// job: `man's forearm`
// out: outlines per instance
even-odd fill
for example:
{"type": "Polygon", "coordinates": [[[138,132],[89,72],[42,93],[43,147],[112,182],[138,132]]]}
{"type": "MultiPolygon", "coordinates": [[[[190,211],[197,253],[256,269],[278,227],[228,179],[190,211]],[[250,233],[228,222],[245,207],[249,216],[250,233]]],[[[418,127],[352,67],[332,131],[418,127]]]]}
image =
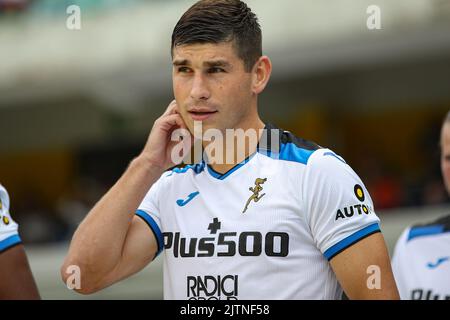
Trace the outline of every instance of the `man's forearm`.
{"type": "Polygon", "coordinates": [[[122,176],[94,207],[80,225],[74,235],[70,247],[69,252],[61,271],[64,277],[65,270],[71,265],[76,265],[81,268],[83,282],[89,282],[89,285],[104,276],[114,268],[120,260],[125,239],[132,219],[136,210],[150,188],[162,174],[163,170],[148,163],[141,155],[132,161],[130,165],[122,176]]]}

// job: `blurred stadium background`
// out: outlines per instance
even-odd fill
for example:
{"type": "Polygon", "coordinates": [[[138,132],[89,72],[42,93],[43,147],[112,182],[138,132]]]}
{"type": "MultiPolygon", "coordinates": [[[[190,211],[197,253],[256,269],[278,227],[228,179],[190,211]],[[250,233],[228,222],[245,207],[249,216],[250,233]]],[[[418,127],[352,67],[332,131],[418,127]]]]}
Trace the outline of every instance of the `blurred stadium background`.
{"type": "MultiPolygon", "coordinates": [[[[59,279],[59,269],[73,231],[89,209],[120,175],[132,158],[139,153],[155,120],[172,100],[171,81],[170,38],[173,26],[193,1],[89,0],[0,0],[0,181],[11,194],[11,213],[18,223],[42,297],[49,299],[116,298],[156,299],[162,297],[161,258],[136,276],[93,296],[84,297],[67,290],[59,279]],[[66,28],[67,7],[73,3],[81,7],[81,30],[71,31],[66,28]]],[[[274,67],[273,77],[259,104],[263,119],[290,130],[298,135],[333,149],[347,160],[364,181],[374,200],[391,254],[396,240],[403,229],[412,223],[425,222],[447,213],[450,209],[440,174],[438,138],[441,120],[450,107],[450,0],[292,0],[264,1],[248,0],[248,4],[259,17],[263,31],[264,50],[272,59],[274,67]],[[373,3],[381,8],[382,30],[368,30],[366,9],[373,3]]]]}

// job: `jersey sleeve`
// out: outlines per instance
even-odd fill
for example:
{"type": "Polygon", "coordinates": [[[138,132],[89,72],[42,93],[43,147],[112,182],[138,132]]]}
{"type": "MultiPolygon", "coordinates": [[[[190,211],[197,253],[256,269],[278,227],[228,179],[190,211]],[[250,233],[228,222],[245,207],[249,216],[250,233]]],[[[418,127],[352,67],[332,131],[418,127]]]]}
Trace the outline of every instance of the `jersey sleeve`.
{"type": "Polygon", "coordinates": [[[409,284],[407,275],[410,273],[404,271],[408,271],[411,267],[409,264],[410,257],[408,255],[408,251],[406,246],[407,238],[411,228],[409,227],[404,230],[404,231],[399,238],[396,243],[391,263],[392,269],[394,276],[400,295],[400,299],[409,299],[409,284]]]}
{"type": "Polygon", "coordinates": [[[10,203],[8,194],[4,188],[0,184],[0,253],[1,253],[14,246],[22,242],[18,234],[18,226],[16,222],[11,218],[9,211],[9,205],[10,203]]]}
{"type": "Polygon", "coordinates": [[[160,210],[160,196],[162,196],[162,191],[161,191],[164,181],[171,172],[166,172],[153,184],[149,190],[141,203],[136,211],[136,215],[141,218],[146,222],[150,229],[153,233],[157,241],[158,245],[158,251],[156,256],[162,252],[163,248],[163,236],[161,231],[160,210]]]}
{"type": "Polygon", "coordinates": [[[360,178],[344,160],[329,149],[319,149],[311,155],[306,166],[302,189],[304,210],[315,244],[329,261],[338,254],[364,238],[376,232],[380,232],[379,219],[374,211],[372,200],[366,188],[360,178]]]}

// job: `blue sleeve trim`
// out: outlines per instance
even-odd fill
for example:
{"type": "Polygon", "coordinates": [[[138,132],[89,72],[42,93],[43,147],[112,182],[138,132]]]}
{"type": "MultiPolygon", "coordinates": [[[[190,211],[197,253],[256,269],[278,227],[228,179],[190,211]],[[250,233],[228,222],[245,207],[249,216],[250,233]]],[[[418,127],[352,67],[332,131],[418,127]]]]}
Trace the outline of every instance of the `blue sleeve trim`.
{"type": "Polygon", "coordinates": [[[432,225],[430,226],[420,226],[411,228],[408,235],[407,241],[409,241],[414,238],[419,237],[433,235],[439,234],[444,232],[444,226],[442,225],[432,225]]]}
{"type": "Polygon", "coordinates": [[[21,240],[18,234],[14,235],[13,235],[1,241],[0,242],[0,253],[16,245],[21,243],[21,240]]]}
{"type": "Polygon", "coordinates": [[[154,219],[148,214],[145,211],[141,210],[136,210],[136,215],[143,219],[148,225],[154,234],[157,241],[158,246],[158,250],[156,255],[155,257],[159,255],[162,252],[163,248],[163,236],[161,231],[154,219]]]}
{"type": "Polygon", "coordinates": [[[346,249],[354,244],[370,235],[381,231],[378,223],[374,223],[356,232],[332,246],[332,247],[325,251],[324,255],[329,261],[335,256],[346,249]]]}
{"type": "Polygon", "coordinates": [[[330,156],[334,157],[345,164],[346,164],[345,160],[335,154],[336,153],[330,152],[326,152],[322,155],[325,156],[330,156]]]}

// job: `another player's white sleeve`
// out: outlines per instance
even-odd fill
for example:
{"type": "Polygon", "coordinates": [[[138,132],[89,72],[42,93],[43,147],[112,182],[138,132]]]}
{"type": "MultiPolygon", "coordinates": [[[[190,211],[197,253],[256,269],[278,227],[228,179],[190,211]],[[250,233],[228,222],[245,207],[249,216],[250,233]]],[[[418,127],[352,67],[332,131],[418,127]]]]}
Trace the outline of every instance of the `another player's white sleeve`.
{"type": "Polygon", "coordinates": [[[157,241],[158,245],[158,250],[156,256],[162,252],[163,248],[163,236],[161,231],[160,212],[160,206],[159,202],[160,200],[161,186],[163,183],[163,181],[170,172],[166,172],[154,183],[146,195],[136,211],[136,215],[143,219],[147,223],[154,235],[157,241]]]}
{"type": "Polygon", "coordinates": [[[18,226],[12,219],[9,212],[9,207],[10,203],[8,194],[4,187],[0,185],[0,253],[1,253],[14,246],[22,242],[18,234],[18,226]]]}
{"type": "Polygon", "coordinates": [[[405,271],[405,269],[409,269],[412,267],[410,265],[408,266],[409,257],[405,246],[406,244],[408,235],[410,231],[410,228],[406,228],[397,241],[391,263],[394,276],[400,295],[401,299],[410,299],[409,294],[409,284],[407,275],[411,273],[405,271]]]}
{"type": "Polygon", "coordinates": [[[302,189],[302,195],[305,214],[313,237],[317,247],[325,256],[329,260],[360,240],[372,234],[380,231],[379,220],[374,211],[371,197],[360,178],[344,160],[328,149],[319,149],[311,155],[306,166],[302,189]]]}

